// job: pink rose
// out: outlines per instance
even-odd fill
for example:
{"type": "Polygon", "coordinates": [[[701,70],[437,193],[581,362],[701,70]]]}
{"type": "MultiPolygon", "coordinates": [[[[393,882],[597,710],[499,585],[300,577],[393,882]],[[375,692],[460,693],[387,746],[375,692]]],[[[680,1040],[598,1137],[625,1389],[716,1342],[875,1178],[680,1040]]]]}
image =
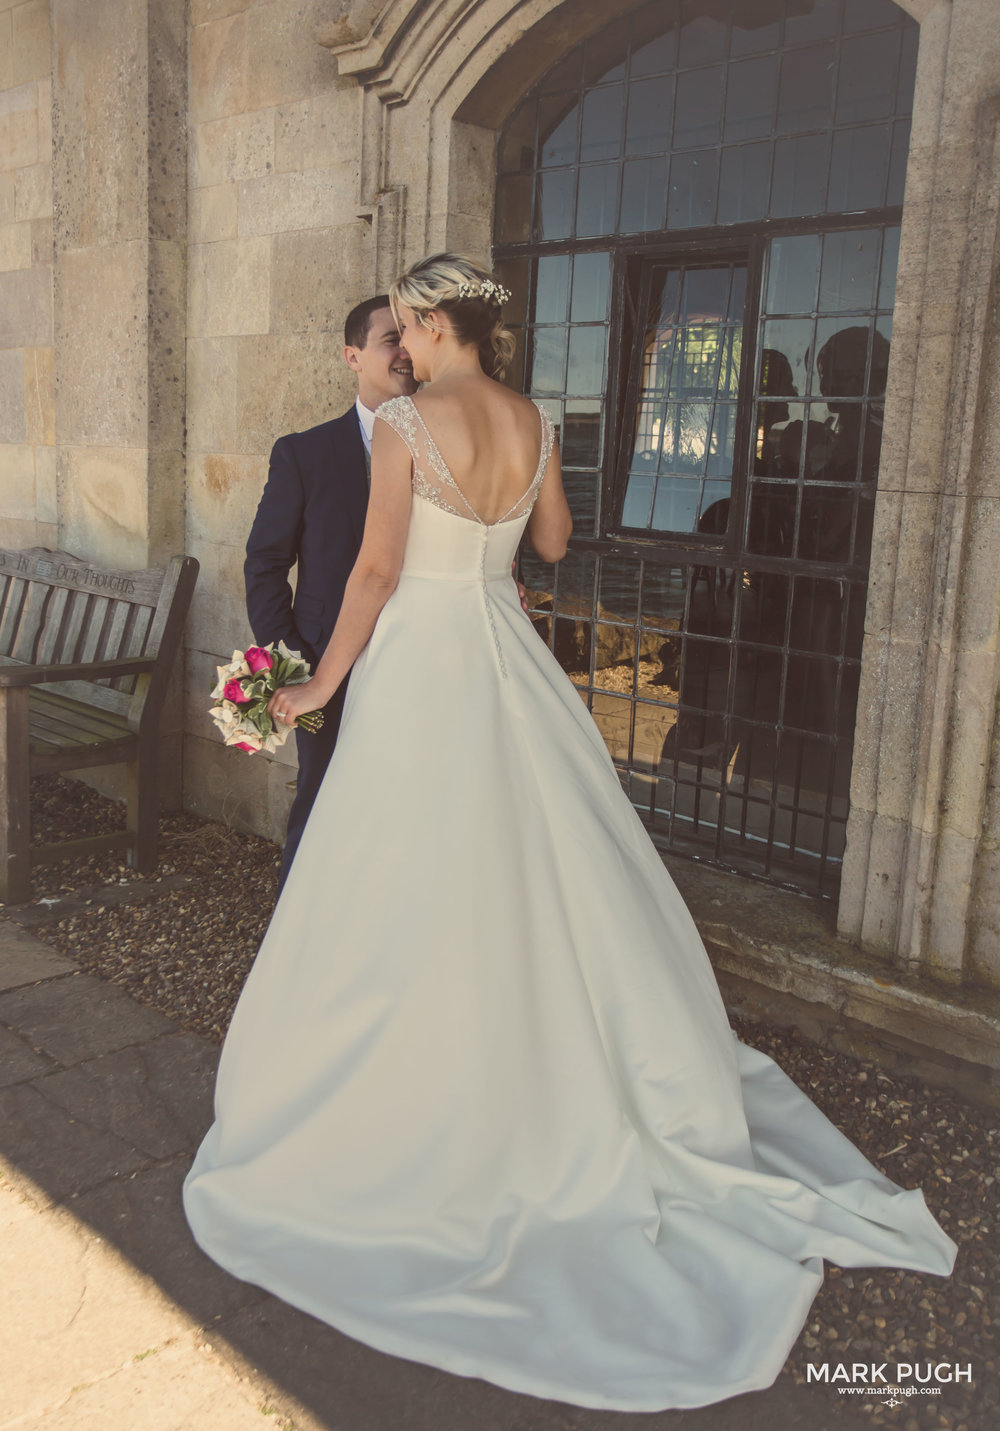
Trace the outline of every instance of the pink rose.
{"type": "Polygon", "coordinates": [[[257,752],[257,748],[245,742],[238,742],[234,747],[252,754],[257,752]]]}
{"type": "Polygon", "coordinates": [[[273,660],[270,652],[260,647],[254,646],[247,649],[244,659],[249,667],[251,674],[256,674],[261,670],[270,670],[273,666],[273,660]]]}
{"type": "Polygon", "coordinates": [[[226,683],[223,692],[223,698],[235,704],[241,704],[248,703],[252,698],[245,693],[241,680],[233,679],[226,683]]]}

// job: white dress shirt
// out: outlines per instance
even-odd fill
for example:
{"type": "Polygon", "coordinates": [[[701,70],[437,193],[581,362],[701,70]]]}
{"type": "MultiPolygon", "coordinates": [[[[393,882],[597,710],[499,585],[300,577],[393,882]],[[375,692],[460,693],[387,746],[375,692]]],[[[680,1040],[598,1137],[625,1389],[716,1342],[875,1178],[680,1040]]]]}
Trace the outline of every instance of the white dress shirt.
{"type": "Polygon", "coordinates": [[[359,396],[356,400],[355,405],[361,430],[362,437],[366,452],[370,458],[372,445],[373,426],[376,415],[374,411],[363,404],[359,396]]]}

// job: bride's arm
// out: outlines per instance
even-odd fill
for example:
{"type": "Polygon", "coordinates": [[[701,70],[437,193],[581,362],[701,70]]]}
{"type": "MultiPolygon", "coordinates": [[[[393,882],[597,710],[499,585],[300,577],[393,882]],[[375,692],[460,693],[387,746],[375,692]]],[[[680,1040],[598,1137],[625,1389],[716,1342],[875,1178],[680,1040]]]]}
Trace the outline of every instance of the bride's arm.
{"type": "Polygon", "coordinates": [[[572,519],[562,483],[561,462],[558,446],[554,444],[540,490],[526,528],[526,535],[536,554],[545,562],[557,562],[565,556],[569,539],[572,533],[572,519]]]}
{"type": "Polygon", "coordinates": [[[376,421],[373,434],[371,486],[363,538],[359,554],[346,584],[342,606],[327,647],[311,679],[302,685],[282,688],[267,705],[271,714],[279,704],[289,724],[297,716],[324,706],[339,687],[370,638],[379,614],[397,586],[406,542],[412,498],[410,454],[401,438],[384,422],[376,421]]]}

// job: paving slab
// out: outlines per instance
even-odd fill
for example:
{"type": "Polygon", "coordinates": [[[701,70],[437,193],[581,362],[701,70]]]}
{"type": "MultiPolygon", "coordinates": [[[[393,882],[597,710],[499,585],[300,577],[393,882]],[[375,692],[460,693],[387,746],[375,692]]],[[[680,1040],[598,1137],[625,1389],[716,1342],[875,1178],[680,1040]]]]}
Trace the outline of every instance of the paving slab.
{"type": "Polygon", "coordinates": [[[75,971],[65,977],[0,994],[0,1023],[17,1029],[30,1039],[33,1047],[45,1051],[66,1067],[100,1055],[144,1042],[159,1034],[176,1030],[177,1025],[164,1015],[138,1004],[118,986],[75,971]]]}
{"type": "Polygon", "coordinates": [[[112,1134],[135,1147],[148,1160],[163,1160],[191,1148],[202,1135],[212,1118],[212,1094],[217,1053],[201,1039],[189,1034],[177,1033],[160,1036],[147,1043],[122,1049],[52,1073],[34,1085],[45,1097],[98,1132],[112,1134]]]}
{"type": "Polygon", "coordinates": [[[14,924],[6,917],[0,920],[0,991],[14,989],[43,980],[75,972],[78,966],[72,961],[56,953],[37,939],[14,924]]]}
{"type": "Polygon", "coordinates": [[[28,1041],[15,1032],[0,1025],[0,1088],[21,1082],[46,1073],[57,1067],[51,1059],[33,1049],[28,1041]]]}

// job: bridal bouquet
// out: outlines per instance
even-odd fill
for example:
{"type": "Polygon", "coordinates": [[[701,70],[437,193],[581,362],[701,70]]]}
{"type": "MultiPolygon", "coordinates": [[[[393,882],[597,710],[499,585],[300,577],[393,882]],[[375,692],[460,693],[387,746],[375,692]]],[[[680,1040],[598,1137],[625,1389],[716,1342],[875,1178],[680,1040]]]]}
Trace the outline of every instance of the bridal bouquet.
{"type": "MultiPolygon", "coordinates": [[[[234,651],[230,664],[217,667],[217,683],[212,692],[213,704],[209,712],[223,736],[225,744],[252,754],[261,751],[272,753],[284,744],[293,726],[275,723],[265,707],[279,687],[301,684],[310,678],[310,667],[298,652],[291,651],[280,641],[263,647],[252,646],[244,652],[234,651]]],[[[298,717],[294,724],[314,734],[324,724],[322,711],[314,711],[298,717]]]]}

